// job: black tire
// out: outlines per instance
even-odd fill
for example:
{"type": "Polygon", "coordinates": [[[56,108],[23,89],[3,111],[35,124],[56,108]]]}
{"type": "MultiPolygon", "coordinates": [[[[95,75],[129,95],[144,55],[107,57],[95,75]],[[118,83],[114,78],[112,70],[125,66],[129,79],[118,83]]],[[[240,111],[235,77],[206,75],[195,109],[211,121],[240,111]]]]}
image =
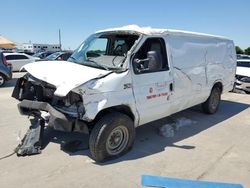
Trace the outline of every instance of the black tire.
{"type": "Polygon", "coordinates": [[[236,82],[234,82],[233,88],[231,92],[236,93],[237,91],[236,86],[236,82]]]}
{"type": "Polygon", "coordinates": [[[221,89],[218,87],[214,87],[211,92],[209,98],[202,104],[202,108],[205,113],[210,114],[214,114],[218,109],[220,103],[221,97],[221,89]]]}
{"type": "Polygon", "coordinates": [[[0,74],[0,87],[1,87],[5,84],[6,80],[4,75],[1,73],[0,74]]]}
{"type": "Polygon", "coordinates": [[[129,151],[132,147],[135,139],[135,128],[132,119],[126,115],[118,112],[113,112],[106,115],[99,120],[94,127],[91,132],[89,140],[89,145],[90,151],[92,156],[95,161],[102,162],[106,160],[116,158],[124,154],[129,151]]]}

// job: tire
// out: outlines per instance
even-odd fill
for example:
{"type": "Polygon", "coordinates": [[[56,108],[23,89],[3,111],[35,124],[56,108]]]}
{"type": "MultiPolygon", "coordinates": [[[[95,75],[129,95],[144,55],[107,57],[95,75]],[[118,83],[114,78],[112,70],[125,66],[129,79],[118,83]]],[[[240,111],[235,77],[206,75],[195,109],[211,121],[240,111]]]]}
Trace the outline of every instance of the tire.
{"type": "Polygon", "coordinates": [[[124,154],[129,151],[132,147],[135,139],[135,128],[132,119],[126,115],[118,112],[113,112],[106,115],[99,120],[94,127],[90,135],[89,142],[89,146],[91,154],[93,159],[98,162],[102,162],[106,160],[116,158],[124,154]]]}
{"type": "Polygon", "coordinates": [[[2,87],[5,83],[6,80],[4,75],[0,73],[0,87],[2,87]]]}
{"type": "Polygon", "coordinates": [[[233,88],[231,92],[236,93],[237,91],[236,86],[236,82],[234,82],[233,88]]]}
{"type": "Polygon", "coordinates": [[[217,112],[220,102],[221,98],[221,89],[217,87],[214,87],[211,92],[209,98],[202,104],[202,108],[205,113],[210,114],[215,114],[213,113],[217,112]]]}

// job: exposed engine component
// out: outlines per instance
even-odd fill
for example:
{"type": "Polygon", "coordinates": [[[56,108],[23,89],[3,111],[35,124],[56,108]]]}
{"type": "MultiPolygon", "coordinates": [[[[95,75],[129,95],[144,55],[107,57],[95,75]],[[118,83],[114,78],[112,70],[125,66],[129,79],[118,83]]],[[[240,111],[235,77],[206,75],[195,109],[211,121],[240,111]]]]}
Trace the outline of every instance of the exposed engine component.
{"type": "Polygon", "coordinates": [[[50,104],[52,106],[59,111],[63,113],[67,116],[75,118],[80,118],[82,117],[84,113],[84,109],[83,105],[82,98],[80,95],[70,91],[66,97],[59,97],[54,95],[56,88],[55,86],[39,80],[35,78],[31,75],[30,74],[26,74],[25,76],[19,79],[18,80],[16,85],[13,91],[12,96],[20,101],[25,100],[35,101],[42,102],[46,102],[50,104]]]}
{"type": "Polygon", "coordinates": [[[22,140],[21,144],[18,145],[15,151],[16,151],[18,157],[19,156],[32,155],[41,153],[42,142],[44,129],[44,120],[40,117],[39,119],[37,115],[34,119],[31,119],[31,124],[32,124],[22,140]]]}

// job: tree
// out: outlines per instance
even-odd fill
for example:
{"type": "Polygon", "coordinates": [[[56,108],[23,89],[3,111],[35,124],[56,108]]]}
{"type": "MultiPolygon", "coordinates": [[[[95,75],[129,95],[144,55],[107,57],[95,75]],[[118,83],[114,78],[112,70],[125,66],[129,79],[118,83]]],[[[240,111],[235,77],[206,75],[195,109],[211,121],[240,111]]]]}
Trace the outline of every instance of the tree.
{"type": "Polygon", "coordinates": [[[244,54],[244,51],[238,46],[235,47],[236,53],[237,54],[244,54]]]}
{"type": "Polygon", "coordinates": [[[249,46],[246,50],[245,48],[245,53],[246,55],[250,55],[250,47],[249,46]]]}

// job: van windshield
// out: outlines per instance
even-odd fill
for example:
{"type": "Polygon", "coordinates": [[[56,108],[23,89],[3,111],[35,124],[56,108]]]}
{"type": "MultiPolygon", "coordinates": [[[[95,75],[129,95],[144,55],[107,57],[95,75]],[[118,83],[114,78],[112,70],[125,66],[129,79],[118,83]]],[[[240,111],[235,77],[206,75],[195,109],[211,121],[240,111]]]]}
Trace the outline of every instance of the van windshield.
{"type": "Polygon", "coordinates": [[[122,70],[124,69],[123,65],[127,57],[127,53],[131,48],[139,37],[138,35],[130,34],[104,33],[98,34],[93,34],[82,43],[74,52],[68,60],[69,61],[75,63],[93,67],[102,69],[111,70],[122,70]]]}

